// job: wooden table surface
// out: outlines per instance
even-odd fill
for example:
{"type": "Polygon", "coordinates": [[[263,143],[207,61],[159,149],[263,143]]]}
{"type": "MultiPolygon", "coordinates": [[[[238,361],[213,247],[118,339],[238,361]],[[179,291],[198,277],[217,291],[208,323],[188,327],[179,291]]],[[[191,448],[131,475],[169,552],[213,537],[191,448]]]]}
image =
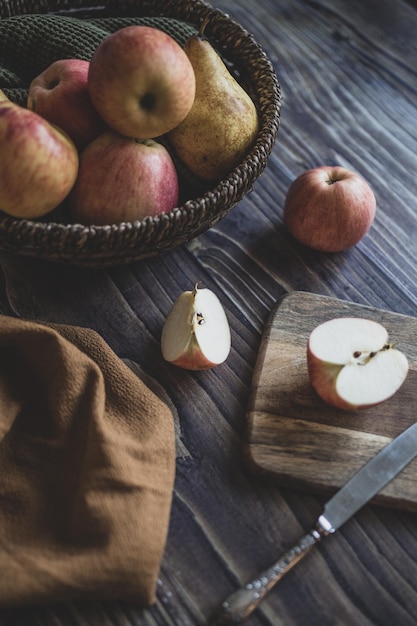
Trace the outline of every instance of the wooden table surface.
{"type": "MultiPolygon", "coordinates": [[[[226,596],[267,566],[315,523],[325,499],[317,493],[290,488],[254,474],[245,462],[243,452],[249,391],[258,350],[267,318],[278,300],[291,291],[307,291],[414,316],[417,312],[416,268],[417,264],[417,0],[218,0],[215,4],[252,32],[275,66],[283,93],[281,125],[271,159],[252,192],[215,227],[188,243],[164,255],[128,266],[101,270],[78,269],[1,254],[1,311],[25,318],[84,325],[96,329],[114,350],[147,378],[171,406],[179,425],[177,470],[168,540],[161,568],[157,603],[146,611],[121,603],[55,605],[46,607],[10,610],[0,616],[6,626],[205,626],[226,596]],[[341,254],[319,254],[296,243],[283,227],[283,204],[290,182],[304,170],[323,164],[338,163],[361,173],[371,183],[377,198],[377,216],[371,231],[357,246],[341,254]],[[198,281],[215,291],[225,306],[232,330],[232,352],[225,364],[207,372],[191,373],[162,362],[159,350],[161,326],[175,298],[198,281]]],[[[417,517],[414,513],[368,505],[332,536],[320,544],[282,580],[248,621],[249,626],[413,626],[417,619],[417,517]]]]}

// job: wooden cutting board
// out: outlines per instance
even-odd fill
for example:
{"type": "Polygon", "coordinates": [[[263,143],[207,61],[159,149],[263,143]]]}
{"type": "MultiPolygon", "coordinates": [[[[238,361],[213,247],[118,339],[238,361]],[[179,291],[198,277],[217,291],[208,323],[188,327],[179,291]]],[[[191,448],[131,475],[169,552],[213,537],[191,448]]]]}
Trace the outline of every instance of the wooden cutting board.
{"type": "MultiPolygon", "coordinates": [[[[356,470],[417,419],[417,319],[332,298],[301,292],[292,292],[276,305],[265,328],[253,377],[248,411],[245,451],[250,466],[258,471],[267,473],[282,485],[295,487],[316,493],[333,493],[349,479],[356,470]],[[380,322],[388,331],[390,339],[409,359],[410,369],[407,379],[398,392],[388,400],[374,407],[355,411],[339,410],[324,403],[311,386],[308,377],[306,359],[306,348],[309,335],[317,325],[329,319],[343,316],[364,317],[380,322]]],[[[417,507],[417,458],[375,497],[374,503],[416,511],[417,507]]]]}

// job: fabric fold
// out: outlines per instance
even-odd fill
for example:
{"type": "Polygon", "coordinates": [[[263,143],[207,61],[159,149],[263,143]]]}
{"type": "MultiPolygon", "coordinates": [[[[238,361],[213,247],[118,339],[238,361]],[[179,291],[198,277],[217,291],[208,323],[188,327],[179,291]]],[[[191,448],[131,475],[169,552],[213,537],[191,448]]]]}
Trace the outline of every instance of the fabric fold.
{"type": "Polygon", "coordinates": [[[0,570],[7,575],[0,576],[0,607],[66,601],[76,599],[125,599],[145,606],[154,603],[158,574],[167,536],[175,470],[175,438],[172,412],[119,358],[94,330],[66,325],[48,325],[1,316],[0,325],[0,570]]]}

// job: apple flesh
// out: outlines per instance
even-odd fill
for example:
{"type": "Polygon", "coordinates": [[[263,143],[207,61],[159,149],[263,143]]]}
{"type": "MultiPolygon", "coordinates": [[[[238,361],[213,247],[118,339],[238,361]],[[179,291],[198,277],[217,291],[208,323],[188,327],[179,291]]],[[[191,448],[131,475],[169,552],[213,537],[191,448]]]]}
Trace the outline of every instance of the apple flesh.
{"type": "Polygon", "coordinates": [[[310,334],[307,346],[307,361],[309,378],[318,395],[326,402],[336,407],[349,410],[366,408],[383,402],[397,392],[407,377],[409,367],[407,357],[389,342],[388,332],[382,325],[370,319],[346,317],[330,319],[317,327],[310,334]]]}
{"type": "Polygon", "coordinates": [[[73,186],[77,177],[79,161],[77,149],[69,137],[37,114],[6,99],[0,99],[0,210],[14,217],[30,219],[41,217],[59,206],[69,193],[73,186]]]}
{"type": "Polygon", "coordinates": [[[106,130],[106,125],[92,104],[87,87],[89,66],[89,61],[78,59],[62,59],[54,62],[46,68],[43,72],[33,79],[29,87],[27,107],[36,112],[50,122],[64,130],[73,141],[80,151],[100,134],[106,130]]]}
{"type": "Polygon", "coordinates": [[[180,367],[191,370],[203,370],[212,368],[224,362],[228,356],[231,348],[231,336],[229,324],[223,307],[215,293],[207,288],[198,289],[196,285],[193,291],[185,291],[178,297],[166,319],[162,332],[161,341],[162,354],[165,360],[180,367]]]}
{"type": "Polygon", "coordinates": [[[338,252],[348,249],[360,241],[370,229],[376,215],[376,201],[374,193],[363,177],[343,167],[337,166],[323,166],[306,171],[293,181],[288,191],[284,206],[284,223],[291,234],[303,244],[317,250],[327,252],[338,252]]]}
{"type": "Polygon", "coordinates": [[[163,145],[151,139],[142,141],[126,138],[111,130],[101,135],[86,147],[80,156],[80,165],[77,180],[69,197],[69,206],[73,221],[89,225],[101,225],[141,220],[148,216],[152,216],[171,211],[178,203],[179,186],[178,177],[175,166],[169,153],[163,145]]]}
{"type": "Polygon", "coordinates": [[[128,137],[142,139],[159,137],[173,129],[185,118],[192,106],[195,94],[195,75],[190,61],[182,48],[171,36],[156,28],[146,26],[132,25],[115,31],[100,43],[91,58],[88,79],[88,87],[91,99],[96,109],[111,128],[128,137]]]}

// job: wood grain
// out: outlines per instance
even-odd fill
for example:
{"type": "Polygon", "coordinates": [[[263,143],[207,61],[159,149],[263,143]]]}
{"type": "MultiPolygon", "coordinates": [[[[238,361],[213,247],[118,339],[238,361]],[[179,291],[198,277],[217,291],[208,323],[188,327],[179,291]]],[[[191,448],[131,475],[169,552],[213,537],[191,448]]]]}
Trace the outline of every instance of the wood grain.
{"type": "MultiPolygon", "coordinates": [[[[175,408],[180,427],[182,451],[179,455],[169,534],[162,566],[156,604],[146,610],[116,602],[25,607],[0,614],[1,626],[206,626],[225,597],[268,565],[311,527],[320,511],[324,499],[313,491],[284,487],[249,470],[243,455],[250,388],[260,342],[271,311],[284,295],[298,290],[410,316],[417,316],[417,39],[417,6],[415,0],[219,0],[214,4],[251,31],[273,62],[283,90],[281,126],[269,164],[249,195],[218,225],[191,242],[164,255],[124,268],[93,271],[71,270],[1,255],[0,310],[17,316],[81,324],[97,329],[121,357],[136,365],[175,408]],[[282,210],[289,183],[306,168],[335,162],[361,173],[374,188],[377,199],[377,216],[371,231],[358,245],[342,254],[326,255],[306,249],[291,238],[283,227],[282,210]],[[226,363],[209,372],[191,373],[175,369],[162,361],[159,346],[162,323],[175,298],[198,280],[215,291],[225,306],[232,330],[232,352],[226,363]]],[[[417,611],[417,521],[415,513],[370,505],[308,556],[278,586],[248,622],[250,626],[415,626],[417,611]]],[[[362,431],[372,433],[373,426],[363,423],[362,431]]],[[[390,437],[393,432],[380,430],[379,437],[390,437]]]]}
{"type": "MultiPolygon", "coordinates": [[[[415,421],[417,402],[415,392],[417,377],[417,319],[327,297],[299,292],[293,292],[284,298],[273,311],[266,326],[254,372],[247,418],[248,422],[246,451],[249,462],[256,470],[269,472],[283,485],[291,485],[304,490],[331,493],[346,482],[350,476],[401,432],[415,421]],[[306,348],[309,335],[316,326],[334,317],[361,317],[379,322],[387,328],[390,338],[407,356],[410,368],[406,382],[394,396],[385,402],[365,410],[349,411],[332,408],[319,398],[309,382],[306,358],[306,348]]],[[[416,459],[373,499],[377,503],[417,511],[417,491],[415,487],[417,464],[416,459]]]]}

